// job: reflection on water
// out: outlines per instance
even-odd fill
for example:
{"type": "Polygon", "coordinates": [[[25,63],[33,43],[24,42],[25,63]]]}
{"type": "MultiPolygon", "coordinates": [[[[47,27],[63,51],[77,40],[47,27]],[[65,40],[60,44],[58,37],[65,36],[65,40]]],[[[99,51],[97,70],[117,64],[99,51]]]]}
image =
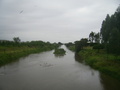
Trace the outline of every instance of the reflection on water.
{"type": "Polygon", "coordinates": [[[101,73],[100,75],[101,81],[102,85],[103,83],[104,90],[120,90],[120,81],[117,80],[107,75],[101,73]]]}
{"type": "Polygon", "coordinates": [[[77,62],[84,63],[84,61],[76,52],[75,54],[75,59],[77,62]]]}
{"type": "Polygon", "coordinates": [[[54,54],[55,57],[60,58],[64,57],[66,55],[64,54],[54,54]]]}
{"type": "Polygon", "coordinates": [[[0,68],[0,90],[120,90],[119,86],[120,84],[117,80],[111,78],[103,74],[100,74],[99,71],[97,71],[91,68],[87,65],[85,65],[83,60],[81,60],[79,56],[70,51],[64,46],[62,46],[66,51],[66,55],[59,57],[61,58],[56,57],[53,53],[53,51],[44,52],[39,54],[32,54],[26,57],[22,58],[17,62],[12,63],[7,65],[0,68]]]}

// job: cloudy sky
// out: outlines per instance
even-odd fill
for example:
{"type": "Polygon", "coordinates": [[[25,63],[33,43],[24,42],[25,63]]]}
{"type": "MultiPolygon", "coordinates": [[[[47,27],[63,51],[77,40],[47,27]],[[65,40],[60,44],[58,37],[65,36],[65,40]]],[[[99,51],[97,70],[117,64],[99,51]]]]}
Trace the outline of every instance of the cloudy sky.
{"type": "Polygon", "coordinates": [[[90,35],[89,34],[91,31],[98,32],[100,31],[101,24],[102,22],[105,18],[107,14],[113,14],[120,3],[120,0],[0,0],[0,40],[12,40],[13,37],[18,37],[23,41],[40,40],[44,41],[57,42],[73,42],[82,38],[86,38],[90,35]]]}

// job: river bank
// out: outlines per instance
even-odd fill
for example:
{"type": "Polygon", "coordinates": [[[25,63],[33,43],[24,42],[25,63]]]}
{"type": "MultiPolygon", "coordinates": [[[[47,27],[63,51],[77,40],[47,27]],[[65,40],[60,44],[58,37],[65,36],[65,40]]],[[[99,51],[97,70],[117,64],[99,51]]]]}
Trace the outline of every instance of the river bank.
{"type": "Polygon", "coordinates": [[[116,56],[109,54],[105,53],[105,51],[104,50],[100,50],[98,53],[98,50],[95,50],[90,47],[86,47],[88,48],[85,48],[79,52],[79,56],[83,59],[84,59],[86,64],[90,65],[91,67],[100,71],[113,77],[120,80],[120,59],[119,61],[120,56],[117,57],[117,61],[116,58],[116,56]]]}
{"type": "Polygon", "coordinates": [[[46,42],[40,41],[23,42],[17,42],[9,41],[3,40],[5,41],[0,41],[0,66],[4,65],[6,64],[17,60],[21,57],[23,57],[33,53],[39,53],[44,51],[48,51],[56,48],[60,46],[59,44],[55,43],[46,42]]]}
{"type": "Polygon", "coordinates": [[[20,47],[0,47],[0,48],[4,48],[4,51],[1,51],[0,54],[0,66],[5,65],[6,64],[17,60],[21,57],[23,57],[33,53],[39,53],[44,51],[48,51],[53,49],[53,47],[47,47],[49,48],[41,47],[43,48],[37,47],[32,47],[22,46],[20,47]]]}

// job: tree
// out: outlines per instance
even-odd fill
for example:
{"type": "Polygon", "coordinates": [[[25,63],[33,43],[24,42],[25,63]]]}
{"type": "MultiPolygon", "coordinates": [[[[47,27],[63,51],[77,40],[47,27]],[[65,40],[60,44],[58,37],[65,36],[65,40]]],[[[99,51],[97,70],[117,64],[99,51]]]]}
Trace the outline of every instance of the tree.
{"type": "Polygon", "coordinates": [[[100,32],[105,49],[106,47],[107,53],[111,53],[116,55],[120,54],[120,4],[119,6],[116,10],[116,12],[112,15],[110,17],[108,13],[105,19],[106,20],[103,20],[102,26],[100,32]]]}
{"type": "Polygon", "coordinates": [[[75,51],[78,53],[81,49],[81,45],[80,41],[75,41],[75,51]]]}
{"type": "Polygon", "coordinates": [[[114,15],[115,17],[116,23],[115,23],[117,28],[120,30],[120,4],[116,11],[114,15]]]}
{"type": "Polygon", "coordinates": [[[107,14],[106,18],[103,22],[102,24],[101,31],[102,38],[104,43],[108,43],[110,30],[111,30],[111,23],[110,25],[111,20],[110,22],[111,16],[110,18],[109,14],[107,14]]]}
{"type": "Polygon", "coordinates": [[[60,45],[62,45],[62,43],[60,42],[57,43],[60,45]]]}
{"type": "Polygon", "coordinates": [[[20,41],[21,41],[19,37],[14,37],[13,39],[15,43],[20,43],[20,41]]]}
{"type": "Polygon", "coordinates": [[[89,35],[89,40],[92,44],[94,40],[94,37],[95,33],[93,32],[92,31],[89,35]]]}
{"type": "Polygon", "coordinates": [[[120,5],[119,5],[116,11],[116,12],[120,12],[120,5]]]}
{"type": "Polygon", "coordinates": [[[84,46],[87,46],[88,39],[86,38],[82,38],[80,41],[82,49],[84,46]]]}
{"type": "Polygon", "coordinates": [[[75,41],[75,50],[77,53],[82,50],[84,46],[87,46],[88,39],[87,38],[83,38],[79,41],[75,41]]]}
{"type": "Polygon", "coordinates": [[[94,35],[95,43],[100,43],[100,33],[98,31],[98,33],[94,35]]]}
{"type": "Polygon", "coordinates": [[[115,29],[112,29],[112,31],[110,35],[109,44],[109,49],[110,53],[112,53],[116,55],[119,55],[120,53],[120,32],[117,28],[113,28],[115,29]]]}

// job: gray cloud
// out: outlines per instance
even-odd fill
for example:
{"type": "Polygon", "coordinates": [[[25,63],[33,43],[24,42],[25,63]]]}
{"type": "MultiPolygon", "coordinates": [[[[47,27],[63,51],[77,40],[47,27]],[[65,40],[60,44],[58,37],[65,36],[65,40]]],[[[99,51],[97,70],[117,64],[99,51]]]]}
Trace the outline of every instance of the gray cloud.
{"type": "Polygon", "coordinates": [[[104,20],[107,14],[113,14],[118,6],[120,2],[119,0],[71,0],[1,0],[0,3],[0,13],[1,11],[0,18],[0,39],[7,39],[11,40],[13,37],[18,36],[24,41],[29,40],[40,40],[54,42],[59,42],[57,41],[66,42],[73,41],[81,39],[83,37],[88,37],[89,33],[92,31],[98,32],[100,29],[102,21],[104,20]]]}

